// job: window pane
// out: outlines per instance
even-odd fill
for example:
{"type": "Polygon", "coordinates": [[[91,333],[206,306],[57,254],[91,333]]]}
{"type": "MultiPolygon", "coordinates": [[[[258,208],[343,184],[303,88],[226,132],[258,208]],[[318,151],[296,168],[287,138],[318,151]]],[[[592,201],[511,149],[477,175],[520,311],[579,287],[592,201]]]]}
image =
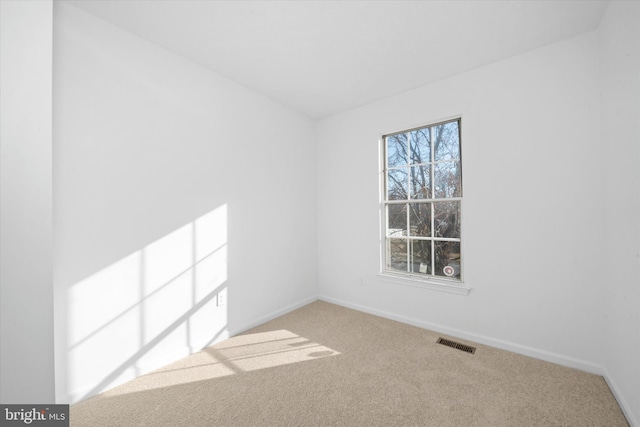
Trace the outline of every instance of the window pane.
{"type": "Polygon", "coordinates": [[[429,163],[431,161],[430,146],[430,128],[423,128],[410,132],[410,148],[411,164],[429,163]]]}
{"type": "Polygon", "coordinates": [[[407,235],[407,204],[401,204],[399,205],[387,205],[387,212],[388,224],[387,235],[389,236],[398,237],[407,235]]]}
{"type": "Polygon", "coordinates": [[[435,161],[448,160],[460,160],[460,150],[458,126],[458,121],[453,122],[447,123],[434,127],[434,144],[435,156],[434,154],[435,161]]]}
{"type": "Polygon", "coordinates": [[[461,177],[459,165],[459,162],[444,162],[442,163],[436,163],[434,172],[435,186],[435,198],[462,197],[461,184],[461,177]]]}
{"type": "Polygon", "coordinates": [[[460,242],[446,242],[436,241],[434,246],[435,252],[435,275],[446,277],[458,277],[460,273],[460,242]]]}
{"type": "Polygon", "coordinates": [[[393,270],[407,272],[407,241],[404,239],[400,239],[388,238],[387,241],[387,254],[386,258],[387,262],[386,269],[389,270],[393,270]]]}
{"type": "Polygon", "coordinates": [[[434,203],[434,229],[436,237],[455,238],[460,238],[460,202],[456,201],[451,202],[440,202],[434,203]]]}
{"type": "Polygon", "coordinates": [[[409,204],[410,214],[410,234],[413,236],[428,237],[432,237],[431,232],[431,203],[413,203],[409,204]]]}
{"type": "Polygon", "coordinates": [[[407,173],[406,169],[393,169],[388,171],[387,196],[388,200],[406,200],[408,197],[408,180],[407,173]]]}
{"type": "Polygon", "coordinates": [[[398,134],[396,135],[389,136],[386,138],[387,150],[386,149],[387,157],[387,163],[388,167],[393,167],[402,166],[408,164],[407,157],[407,134],[398,134]]]}
{"type": "Polygon", "coordinates": [[[460,280],[462,173],[460,131],[460,120],[452,120],[448,122],[402,132],[384,138],[385,159],[385,197],[384,208],[386,216],[385,245],[385,270],[408,273],[418,276],[429,276],[433,278],[448,278],[460,280]]]}
{"type": "Polygon", "coordinates": [[[431,198],[431,185],[430,166],[417,166],[410,168],[411,172],[411,199],[426,199],[431,198]]]}
{"type": "Polygon", "coordinates": [[[415,273],[432,274],[430,266],[431,262],[431,247],[432,241],[428,240],[411,240],[409,242],[411,251],[410,255],[411,265],[411,272],[415,273]]]}

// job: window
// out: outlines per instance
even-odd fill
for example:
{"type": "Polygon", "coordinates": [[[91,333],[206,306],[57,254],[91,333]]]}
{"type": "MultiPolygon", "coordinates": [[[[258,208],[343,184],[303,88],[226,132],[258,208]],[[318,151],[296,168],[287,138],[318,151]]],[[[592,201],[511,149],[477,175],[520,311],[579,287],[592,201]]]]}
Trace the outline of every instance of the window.
{"type": "Polygon", "coordinates": [[[383,210],[384,237],[383,273],[413,278],[434,279],[458,283],[462,282],[461,235],[462,184],[461,143],[461,119],[457,119],[383,136],[384,163],[383,210]]]}

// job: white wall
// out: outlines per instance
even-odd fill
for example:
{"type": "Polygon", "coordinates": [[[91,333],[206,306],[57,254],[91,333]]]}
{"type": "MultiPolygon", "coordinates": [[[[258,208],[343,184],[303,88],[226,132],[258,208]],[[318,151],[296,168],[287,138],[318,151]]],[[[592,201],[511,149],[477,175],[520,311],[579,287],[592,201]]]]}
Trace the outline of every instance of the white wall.
{"type": "Polygon", "coordinates": [[[75,401],[133,377],[239,331],[314,297],[316,290],[315,124],[309,119],[186,60],[59,1],[54,5],[54,197],[57,397],[59,401],[75,401]],[[220,292],[227,296],[224,305],[216,305],[220,292]]]}
{"type": "Polygon", "coordinates": [[[601,288],[604,318],[604,336],[602,342],[607,348],[603,362],[612,389],[621,402],[632,425],[640,425],[640,156],[640,2],[611,1],[600,25],[600,62],[602,101],[602,119],[601,136],[604,179],[604,252],[603,263],[607,274],[598,279],[601,288]]]}
{"type": "Polygon", "coordinates": [[[51,110],[52,88],[52,1],[1,1],[0,7],[0,164],[0,403],[54,403],[52,255],[52,184],[51,180],[52,126],[51,110]]]}
{"type": "MultiPolygon", "coordinates": [[[[632,424],[640,417],[640,355],[638,214],[640,209],[637,3],[611,2],[599,32],[583,35],[319,122],[316,170],[313,122],[206,70],[61,2],[54,5],[54,269],[57,402],[74,401],[144,372],[308,300],[316,291],[316,202],[318,219],[318,279],[321,295],[330,300],[539,357],[597,372],[602,367],[632,424]],[[378,135],[456,115],[463,116],[465,278],[473,292],[462,296],[397,285],[378,280],[378,135]],[[227,297],[224,306],[215,304],[221,291],[227,297]],[[601,350],[603,342],[620,351],[601,350]],[[593,203],[602,196],[604,208],[593,203]]],[[[50,240],[50,147],[46,66],[51,60],[50,2],[21,2],[20,15],[5,12],[20,2],[2,2],[2,264],[1,401],[52,401],[50,296],[50,252],[43,249],[50,240]],[[26,54],[25,45],[5,35],[8,30],[39,35],[27,68],[39,74],[16,73],[4,55],[26,54]],[[34,169],[17,169],[7,154],[29,157],[34,169]],[[29,120],[30,135],[6,123],[26,124],[7,114],[9,110],[29,120]],[[15,271],[10,266],[28,250],[30,267],[15,271]],[[15,104],[19,87],[21,100],[30,99],[28,115],[15,104]],[[29,286],[18,287],[11,277],[29,278],[29,286]],[[19,135],[30,144],[10,144],[19,135]],[[44,345],[29,354],[28,345],[44,345]],[[26,201],[17,193],[35,196],[26,201]]]]}
{"type": "Polygon", "coordinates": [[[318,126],[318,204],[319,208],[318,279],[320,292],[326,299],[474,340],[596,372],[601,360],[600,343],[593,339],[601,336],[600,278],[606,277],[600,251],[602,215],[598,200],[602,194],[600,148],[597,34],[590,33],[386,99],[321,121],[318,126]],[[466,284],[473,289],[467,297],[384,282],[379,277],[379,238],[378,139],[381,134],[401,130],[461,114],[464,201],[463,222],[463,247],[466,284]],[[365,286],[359,285],[359,276],[365,276],[365,286]]]}

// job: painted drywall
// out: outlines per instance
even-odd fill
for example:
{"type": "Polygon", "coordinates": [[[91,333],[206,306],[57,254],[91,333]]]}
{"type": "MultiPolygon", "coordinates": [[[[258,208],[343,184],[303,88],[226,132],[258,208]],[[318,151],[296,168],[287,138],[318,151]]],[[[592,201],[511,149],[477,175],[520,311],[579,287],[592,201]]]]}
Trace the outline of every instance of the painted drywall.
{"type": "Polygon", "coordinates": [[[52,254],[52,183],[51,178],[52,132],[51,102],[52,98],[52,1],[1,1],[0,6],[0,109],[0,239],[0,403],[54,403],[52,254]]]}
{"type": "Polygon", "coordinates": [[[423,87],[318,122],[318,289],[323,298],[534,356],[597,372],[601,358],[597,339],[601,335],[600,278],[605,277],[600,249],[602,213],[597,201],[602,194],[600,148],[597,34],[592,32],[423,87]],[[399,131],[456,116],[462,116],[464,278],[472,292],[465,296],[391,283],[378,277],[380,241],[379,204],[379,139],[382,134],[399,131]]]}
{"type": "Polygon", "coordinates": [[[56,394],[59,402],[77,401],[236,333],[271,314],[311,298],[316,291],[315,125],[313,121],[186,60],[69,5],[58,1],[54,7],[54,266],[56,313],[56,394]]]}
{"type": "Polygon", "coordinates": [[[600,65],[602,108],[601,131],[602,157],[604,193],[603,198],[603,234],[604,238],[602,266],[606,272],[597,279],[601,287],[604,332],[602,343],[608,349],[604,355],[603,363],[611,386],[632,425],[640,426],[640,281],[640,33],[640,2],[611,1],[608,6],[599,29],[600,41],[600,65]]]}

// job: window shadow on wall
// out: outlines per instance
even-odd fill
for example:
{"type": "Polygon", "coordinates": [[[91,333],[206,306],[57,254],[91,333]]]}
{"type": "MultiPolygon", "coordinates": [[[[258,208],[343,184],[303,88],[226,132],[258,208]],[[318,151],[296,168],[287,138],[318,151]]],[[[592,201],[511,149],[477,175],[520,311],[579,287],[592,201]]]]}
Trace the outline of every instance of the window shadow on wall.
{"type": "Polygon", "coordinates": [[[81,400],[190,354],[228,336],[227,273],[228,269],[227,208],[224,204],[66,289],[66,361],[67,390],[72,401],[81,400]]]}

